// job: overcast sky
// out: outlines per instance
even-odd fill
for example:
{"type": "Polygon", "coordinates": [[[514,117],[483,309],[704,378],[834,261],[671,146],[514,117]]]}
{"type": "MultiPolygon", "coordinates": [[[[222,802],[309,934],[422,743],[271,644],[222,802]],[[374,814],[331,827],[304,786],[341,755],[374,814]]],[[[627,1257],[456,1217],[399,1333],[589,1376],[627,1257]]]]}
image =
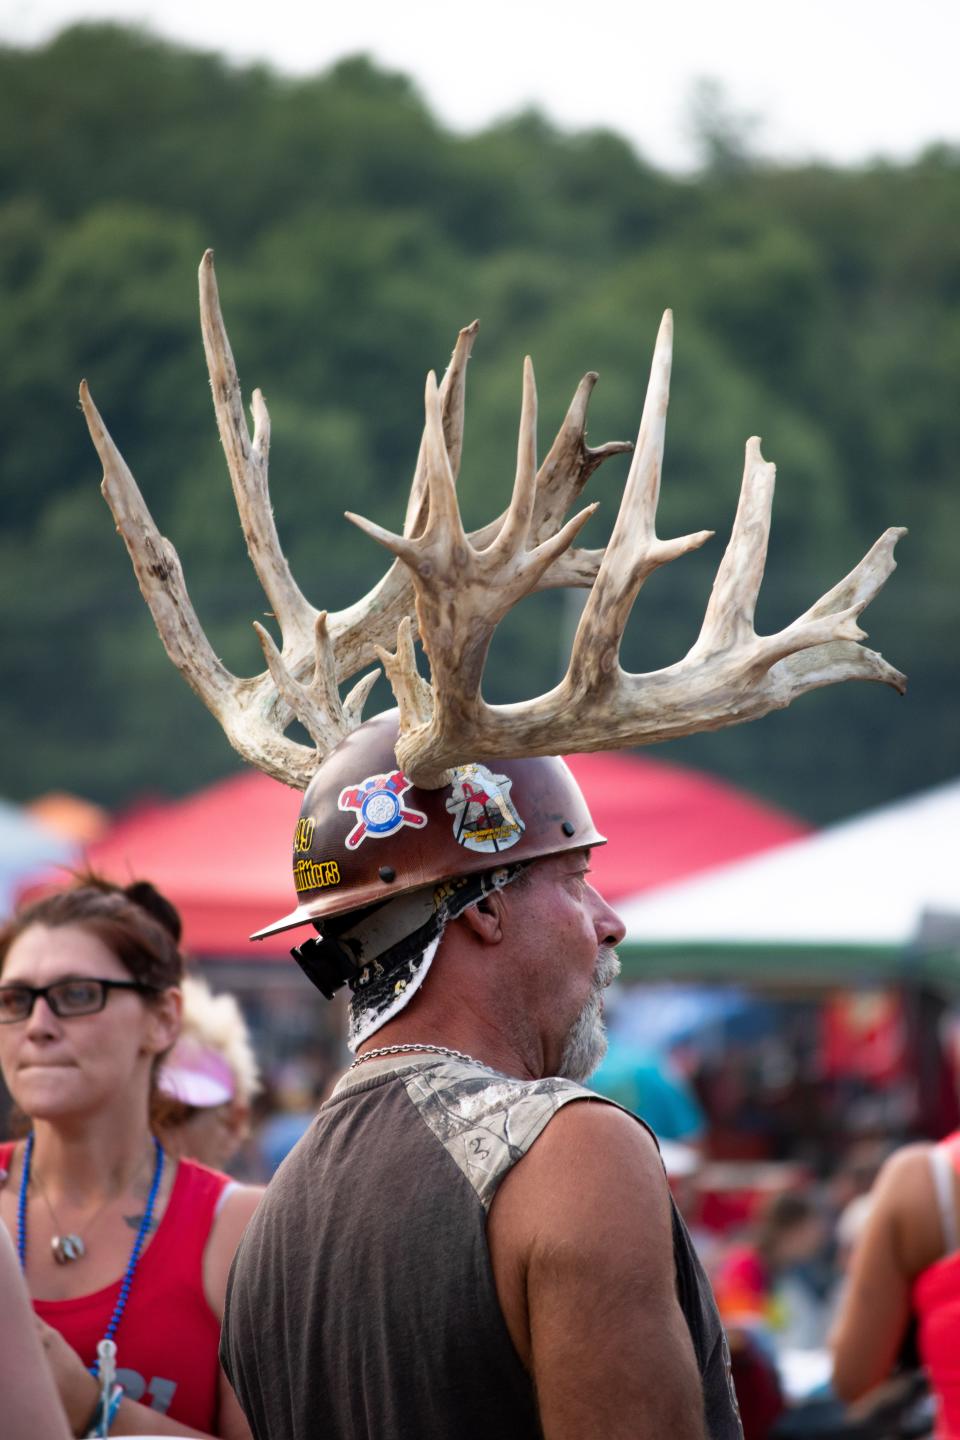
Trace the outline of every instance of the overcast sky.
{"type": "Polygon", "coordinates": [[[457,129],[473,129],[533,102],[564,127],[608,126],[629,137],[648,158],[671,168],[688,167],[694,157],[687,120],[691,90],[698,76],[721,80],[733,110],[762,118],[754,140],[760,152],[789,159],[813,155],[843,163],[877,156],[907,158],[935,139],[960,142],[957,66],[960,49],[960,2],[954,0],[712,0],[673,0],[669,6],[628,0],[482,0],[474,5],[427,0],[354,0],[354,4],[272,0],[256,6],[235,0],[0,0],[0,37],[8,43],[35,44],[79,18],[112,18],[141,22],[164,35],[244,61],[267,60],[286,73],[322,71],[339,57],[361,51],[414,77],[436,112],[457,129]]]}

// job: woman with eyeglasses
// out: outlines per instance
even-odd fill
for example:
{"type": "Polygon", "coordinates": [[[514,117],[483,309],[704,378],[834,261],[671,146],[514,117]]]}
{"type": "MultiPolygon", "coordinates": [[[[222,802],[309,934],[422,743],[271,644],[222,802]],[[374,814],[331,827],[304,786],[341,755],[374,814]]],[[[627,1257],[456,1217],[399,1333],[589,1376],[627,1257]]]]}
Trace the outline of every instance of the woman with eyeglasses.
{"type": "Polygon", "coordinates": [[[179,1034],[183,962],[179,947],[179,917],[169,902],[144,881],[123,889],[87,876],[80,882],[24,908],[0,930],[0,1064],[7,1087],[30,1127],[25,1139],[0,1145],[0,1215],[15,1243],[50,1363],[75,1434],[207,1435],[224,1440],[249,1440],[249,1428],[217,1360],[228,1267],[260,1193],[193,1162],[168,1158],[150,1127],[156,1069],[179,1034]]]}

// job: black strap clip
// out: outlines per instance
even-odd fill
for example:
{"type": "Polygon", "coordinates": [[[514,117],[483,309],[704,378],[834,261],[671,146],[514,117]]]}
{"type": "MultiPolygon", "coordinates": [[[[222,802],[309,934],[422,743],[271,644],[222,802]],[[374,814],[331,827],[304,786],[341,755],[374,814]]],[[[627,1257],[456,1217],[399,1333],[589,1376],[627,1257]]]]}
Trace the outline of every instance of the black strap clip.
{"type": "Polygon", "coordinates": [[[292,948],[291,955],[311,982],[328,999],[332,999],[337,991],[356,975],[358,967],[350,952],[334,939],[319,937],[307,939],[300,946],[292,948]]]}

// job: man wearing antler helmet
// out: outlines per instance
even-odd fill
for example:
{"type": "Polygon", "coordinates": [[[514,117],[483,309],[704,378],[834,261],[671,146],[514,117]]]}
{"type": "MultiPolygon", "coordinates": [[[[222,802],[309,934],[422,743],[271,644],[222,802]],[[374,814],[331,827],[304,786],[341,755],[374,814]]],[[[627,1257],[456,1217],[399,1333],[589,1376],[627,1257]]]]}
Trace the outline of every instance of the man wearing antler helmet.
{"type": "Polygon", "coordinates": [[[168,652],[248,761],[306,792],[293,843],[297,908],[262,932],[312,927],[292,954],[325,995],[349,986],[352,1063],[311,1130],[281,1168],[245,1236],[233,1273],[221,1355],[258,1440],[414,1436],[733,1440],[741,1434],[717,1310],[666,1186],[654,1139],[640,1122],[579,1087],[603,1053],[602,989],[615,976],[622,923],[589,883],[589,852],[604,841],[558,752],[648,743],[761,716],[817,686],[858,677],[903,687],[903,676],[862,644],[857,617],[890,574],[897,531],[888,531],[845,579],[782,632],[758,637],[752,621],[766,550],[774,471],[750,440],[739,507],[698,641],[683,660],[651,675],[627,675],[619,664],[620,639],[636,594],[653,569],[704,543],[707,531],[665,542],[654,533],[669,380],[672,320],[664,316],[624,500],[605,552],[570,548],[593,507],[562,523],[568,508],[601,460],[630,446],[586,447],[587,375],[540,470],[535,457],[536,399],[531,364],[525,366],[516,483],[506,515],[468,537],[456,506],[465,370],[477,326],[462,331],[441,388],[428,379],[424,435],[402,536],[350,516],[397,559],[368,599],[334,616],[312,609],[295,584],[278,544],[265,484],[270,422],[258,391],[249,437],[208,253],[201,266],[201,319],[217,417],[248,546],[282,633],[282,649],[258,626],[268,668],[256,680],[233,677],[211,651],[190,604],[175,550],[162,538],[86,390],[80,396],[105,472],[103,486],[168,652]],[[488,706],[481,697],[482,668],[495,624],[532,589],[571,584],[590,588],[566,677],[553,691],[526,705],[488,706]],[[341,701],[339,685],[379,654],[397,699],[398,713],[359,723],[370,676],[341,701]],[[430,685],[417,673],[412,616],[431,667],[430,685]],[[311,736],[313,748],[285,737],[294,716],[311,736]]]}
{"type": "Polygon", "coordinates": [[[600,1102],[580,1085],[603,1055],[602,990],[617,974],[622,922],[589,884],[590,849],[603,843],[570,771],[560,759],[536,758],[453,767],[450,784],[434,790],[412,787],[395,765],[396,715],[388,713],[357,728],[321,765],[303,800],[294,871],[311,883],[296,909],[267,931],[312,921],[321,931],[293,953],[324,993],[350,985],[349,1040],[355,1060],[270,1188],[264,1222],[251,1234],[233,1275],[223,1361],[257,1437],[454,1435],[511,1437],[604,1435],[739,1436],[722,1332],[706,1282],[670,1200],[654,1138],[630,1116],[600,1102]],[[263,1385],[264,1372],[297,1376],[294,1385],[263,1385]],[[361,1380],[349,1359],[363,1357],[361,1380]]]}

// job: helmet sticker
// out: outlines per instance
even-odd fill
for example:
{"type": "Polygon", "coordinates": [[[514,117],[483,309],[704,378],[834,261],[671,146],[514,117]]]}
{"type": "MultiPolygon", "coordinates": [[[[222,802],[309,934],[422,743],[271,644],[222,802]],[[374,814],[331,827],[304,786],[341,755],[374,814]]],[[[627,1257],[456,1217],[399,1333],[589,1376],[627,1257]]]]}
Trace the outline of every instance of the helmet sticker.
{"type": "Polygon", "coordinates": [[[470,850],[482,853],[497,853],[514,845],[522,836],[525,826],[510,798],[512,781],[507,775],[496,775],[481,764],[474,763],[454,767],[450,794],[445,803],[447,811],[454,816],[453,833],[457,843],[470,850]]]}
{"type": "Polygon", "coordinates": [[[367,778],[359,785],[342,789],[338,801],[338,808],[342,811],[358,812],[359,818],[344,843],[348,850],[355,850],[365,838],[382,838],[392,834],[405,825],[420,829],[427,825],[427,816],[421,811],[401,805],[401,798],[413,785],[399,769],[387,775],[377,775],[367,778]]]}
{"type": "Polygon", "coordinates": [[[334,861],[315,862],[309,859],[300,859],[294,865],[295,886],[298,893],[340,885],[341,879],[338,863],[334,861]]]}

